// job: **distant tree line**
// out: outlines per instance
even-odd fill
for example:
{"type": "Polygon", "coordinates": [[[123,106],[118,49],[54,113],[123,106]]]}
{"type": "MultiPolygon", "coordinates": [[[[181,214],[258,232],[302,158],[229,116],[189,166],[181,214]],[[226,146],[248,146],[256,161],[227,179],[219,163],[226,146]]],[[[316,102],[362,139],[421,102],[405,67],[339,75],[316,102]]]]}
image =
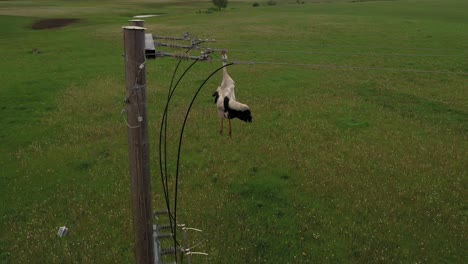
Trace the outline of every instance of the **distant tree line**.
{"type": "Polygon", "coordinates": [[[212,0],[213,4],[219,9],[217,10],[220,10],[227,7],[228,3],[228,0],[212,0]]]}

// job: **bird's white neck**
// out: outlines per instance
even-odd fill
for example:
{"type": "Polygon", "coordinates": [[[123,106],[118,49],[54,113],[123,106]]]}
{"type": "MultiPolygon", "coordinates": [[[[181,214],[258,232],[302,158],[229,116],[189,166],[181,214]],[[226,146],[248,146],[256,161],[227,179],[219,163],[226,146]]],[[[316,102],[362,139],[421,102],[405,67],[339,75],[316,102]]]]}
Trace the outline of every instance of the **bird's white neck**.
{"type": "Polygon", "coordinates": [[[233,82],[232,78],[229,75],[227,69],[228,61],[227,63],[228,59],[227,54],[223,53],[222,58],[223,71],[223,83],[227,84],[228,83],[233,83],[233,82]]]}
{"type": "Polygon", "coordinates": [[[224,61],[222,63],[224,67],[223,70],[223,76],[224,78],[229,77],[230,79],[230,77],[227,71],[227,66],[226,68],[227,63],[226,60],[222,60],[224,61]]]}

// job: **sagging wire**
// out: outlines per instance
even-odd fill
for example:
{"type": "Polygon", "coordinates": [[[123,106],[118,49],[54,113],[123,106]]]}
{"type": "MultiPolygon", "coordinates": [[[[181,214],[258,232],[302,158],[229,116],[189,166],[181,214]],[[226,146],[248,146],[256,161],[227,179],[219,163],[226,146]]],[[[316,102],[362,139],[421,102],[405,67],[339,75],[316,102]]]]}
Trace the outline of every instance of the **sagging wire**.
{"type": "MultiPolygon", "coordinates": [[[[138,67],[139,69],[136,75],[134,87],[130,89],[132,91],[128,94],[127,94],[124,100],[124,104],[129,104],[130,102],[129,98],[134,92],[140,90],[143,86],[144,88],[146,84],[138,84],[138,77],[139,79],[141,73],[145,66],[146,62],[146,57],[145,59],[138,67]]],[[[122,108],[121,113],[121,114],[127,126],[132,129],[135,129],[140,127],[140,125],[136,126],[131,126],[123,114],[127,112],[127,110],[123,109],[122,108]]],[[[137,119],[139,123],[140,122],[142,121],[142,118],[139,107],[137,107],[138,115],[137,119]]],[[[137,105],[139,105],[140,100],[139,95],[139,93],[136,94],[137,105]]]]}
{"type": "MultiPolygon", "coordinates": [[[[159,154],[160,172],[164,193],[165,197],[166,205],[170,219],[174,218],[173,217],[170,211],[170,207],[168,191],[167,178],[167,167],[166,154],[165,154],[164,158],[164,169],[165,173],[163,173],[162,150],[163,127],[166,128],[167,124],[168,107],[174,79],[177,71],[181,63],[180,59],[174,70],[169,88],[167,100],[160,127],[159,144],[159,154]]],[[[165,139],[164,144],[164,148],[166,153],[166,130],[165,128],[164,139],[165,139]]],[[[173,226],[171,222],[171,232],[173,232],[173,226]]]]}
{"type": "MultiPolygon", "coordinates": [[[[168,108],[173,95],[178,85],[185,75],[199,60],[196,60],[191,64],[185,70],[179,78],[174,86],[173,85],[176,73],[183,59],[179,59],[179,61],[174,70],[168,92],[168,95],[161,123],[160,130],[159,147],[160,167],[161,179],[164,191],[164,194],[169,217],[170,224],[174,242],[174,248],[177,248],[178,243],[176,235],[176,231],[175,225],[177,224],[175,216],[171,212],[171,208],[169,198],[169,194],[167,164],[167,135],[168,113],[168,108]],[[164,173],[163,174],[162,149],[162,145],[164,145],[164,173]],[[164,144],[162,140],[164,130],[164,144]]],[[[177,259],[177,254],[178,253],[174,252],[175,259],[177,259]]],[[[185,52],[187,53],[191,50],[189,49],[185,52]]]]}
{"type": "MultiPolygon", "coordinates": [[[[171,81],[171,85],[168,94],[166,105],[164,110],[163,117],[160,128],[160,150],[159,148],[160,154],[160,169],[161,175],[164,175],[164,179],[165,183],[163,181],[163,185],[166,189],[165,194],[168,201],[168,187],[167,183],[168,181],[167,174],[168,176],[167,169],[167,132],[168,112],[168,108],[173,95],[178,85],[185,75],[194,65],[198,61],[194,61],[183,73],[179,78],[174,87],[172,87],[173,80],[171,81]],[[162,163],[163,165],[162,158],[162,153],[161,146],[164,146],[164,174],[163,172],[162,163]],[[162,141],[163,135],[164,130],[164,142],[162,141]]],[[[179,66],[181,61],[180,60],[175,69],[172,80],[174,78],[177,70],[179,66]]],[[[173,217],[171,213],[171,219],[173,217]]]]}
{"type": "MultiPolygon", "coordinates": [[[[180,256],[181,263],[183,263],[184,256],[184,252],[187,256],[191,255],[189,253],[195,248],[202,244],[205,241],[203,240],[201,241],[195,245],[190,247],[188,246],[187,233],[188,230],[193,231],[202,232],[202,230],[195,228],[190,228],[185,225],[186,224],[180,224],[182,225],[178,225],[182,230],[184,233],[184,240],[186,247],[184,248],[182,248],[180,256]]],[[[189,256],[188,258],[188,262],[189,264],[191,263],[191,259],[189,256]]]]}
{"type": "Polygon", "coordinates": [[[127,111],[124,109],[122,109],[121,114],[123,118],[124,121],[129,128],[134,129],[141,127],[139,126],[141,125],[136,126],[132,126],[130,125],[124,115],[123,117],[123,114],[127,111]]]}
{"type": "MultiPolygon", "coordinates": [[[[160,127],[159,144],[159,155],[160,171],[163,188],[166,202],[166,206],[168,210],[169,217],[172,221],[173,216],[170,212],[170,207],[168,190],[167,167],[167,150],[166,146],[167,124],[168,107],[170,99],[170,95],[172,90],[174,78],[177,71],[181,63],[180,59],[174,70],[168,92],[168,95],[165,108],[162,119],[160,127]],[[163,174],[162,149],[161,151],[162,144],[163,126],[164,128],[164,172],[163,174]]],[[[171,232],[173,232],[173,226],[171,222],[171,232]]]]}
{"type": "MultiPolygon", "coordinates": [[[[175,225],[177,225],[176,218],[171,212],[171,208],[170,204],[169,193],[167,163],[167,138],[168,116],[168,110],[171,99],[178,85],[188,71],[194,66],[196,62],[209,59],[209,55],[212,51],[208,49],[203,52],[199,57],[193,57],[186,55],[191,50],[200,48],[196,45],[204,41],[202,41],[195,43],[192,40],[192,46],[188,47],[184,55],[176,56],[172,56],[179,60],[173,72],[168,92],[168,95],[164,112],[160,128],[159,149],[159,153],[160,171],[166,205],[169,217],[170,225],[174,242],[174,248],[177,248],[177,245],[180,245],[177,240],[176,231],[175,225]],[[185,70],[179,78],[174,86],[173,85],[177,71],[183,59],[191,58],[196,60],[188,67],[185,70]],[[162,151],[162,147],[164,144],[164,168],[163,170],[162,151]],[[162,139],[164,132],[164,142],[162,139]]],[[[177,254],[178,253],[174,252],[174,256],[177,261],[177,254]]],[[[185,39],[188,36],[184,36],[185,39]]]]}
{"type": "Polygon", "coordinates": [[[174,227],[173,222],[172,224],[173,217],[170,209],[169,192],[167,174],[167,157],[165,153],[164,160],[164,169],[165,173],[163,173],[162,150],[162,146],[163,128],[164,126],[164,149],[166,154],[166,138],[167,116],[167,111],[170,99],[170,96],[175,75],[181,62],[180,59],[177,65],[174,70],[169,88],[167,100],[160,127],[159,140],[159,157],[160,171],[161,179],[164,195],[166,206],[168,213],[170,225],[171,233],[173,233],[174,227]]]}
{"type": "MultiPolygon", "coordinates": [[[[229,63],[227,64],[222,66],[218,68],[209,75],[203,82],[195,93],[187,110],[186,113],[180,133],[176,164],[175,187],[174,210],[174,222],[177,222],[177,211],[178,191],[179,169],[181,150],[183,135],[188,117],[192,107],[199,93],[203,87],[208,81],[211,77],[215,75],[216,73],[224,68],[235,64],[233,63],[229,63]]],[[[174,237],[176,237],[176,231],[178,229],[174,229],[174,237]]]]}

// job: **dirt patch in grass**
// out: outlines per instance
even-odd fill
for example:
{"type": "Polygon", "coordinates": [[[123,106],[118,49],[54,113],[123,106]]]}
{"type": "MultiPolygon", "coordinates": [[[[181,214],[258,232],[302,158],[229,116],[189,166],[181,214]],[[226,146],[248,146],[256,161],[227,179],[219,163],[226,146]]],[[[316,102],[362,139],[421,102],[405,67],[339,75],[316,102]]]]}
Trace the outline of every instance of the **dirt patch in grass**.
{"type": "Polygon", "coordinates": [[[72,24],[77,23],[81,20],[79,19],[62,18],[58,18],[56,19],[44,19],[36,21],[31,27],[32,29],[37,30],[41,30],[55,28],[59,28],[67,26],[72,24]]]}

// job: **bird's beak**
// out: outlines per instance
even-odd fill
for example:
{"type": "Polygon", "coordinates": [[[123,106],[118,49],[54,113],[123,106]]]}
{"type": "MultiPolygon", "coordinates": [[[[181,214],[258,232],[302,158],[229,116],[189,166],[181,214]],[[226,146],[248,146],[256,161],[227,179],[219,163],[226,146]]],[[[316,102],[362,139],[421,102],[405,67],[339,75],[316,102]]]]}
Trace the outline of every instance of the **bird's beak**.
{"type": "Polygon", "coordinates": [[[226,50],[222,50],[221,52],[222,56],[222,60],[223,62],[227,62],[227,54],[226,50]]]}

